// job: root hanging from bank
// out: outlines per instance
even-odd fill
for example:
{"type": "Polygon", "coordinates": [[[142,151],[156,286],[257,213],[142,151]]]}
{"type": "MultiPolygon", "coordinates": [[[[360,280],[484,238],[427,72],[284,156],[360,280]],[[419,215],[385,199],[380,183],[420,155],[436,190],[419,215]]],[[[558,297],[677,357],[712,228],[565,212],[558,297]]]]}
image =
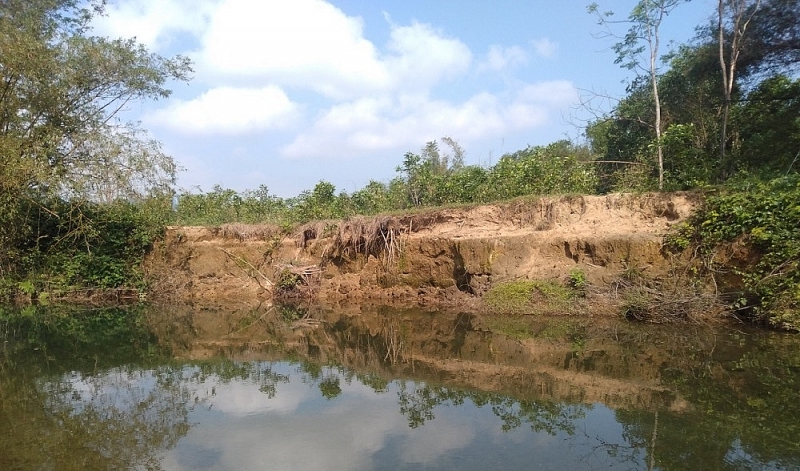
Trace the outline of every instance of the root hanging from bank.
{"type": "Polygon", "coordinates": [[[329,258],[354,258],[360,254],[367,257],[373,256],[382,260],[386,269],[394,265],[403,250],[403,244],[401,235],[403,231],[396,219],[388,216],[379,216],[368,220],[360,217],[347,219],[339,225],[339,229],[328,252],[329,258]]]}

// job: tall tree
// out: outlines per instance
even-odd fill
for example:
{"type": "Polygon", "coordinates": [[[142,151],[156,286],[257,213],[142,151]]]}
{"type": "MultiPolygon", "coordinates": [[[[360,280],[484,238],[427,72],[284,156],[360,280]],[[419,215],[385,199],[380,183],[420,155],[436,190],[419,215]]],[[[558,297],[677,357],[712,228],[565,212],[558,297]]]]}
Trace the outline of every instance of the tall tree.
{"type": "Polygon", "coordinates": [[[751,21],[758,11],[762,0],[718,0],[718,36],[719,58],[722,73],[723,85],[723,106],[720,130],[720,160],[722,171],[726,171],[727,130],[730,113],[732,94],[736,77],[737,63],[743,47],[745,34],[751,21]],[[726,30],[728,30],[730,37],[726,42],[726,30]]]}
{"type": "Polygon", "coordinates": [[[165,86],[168,80],[188,80],[191,69],[189,60],[183,57],[165,58],[152,53],[132,39],[113,39],[91,36],[91,18],[102,11],[104,0],[1,0],[0,5],[0,275],[15,242],[32,237],[29,229],[37,224],[23,208],[44,205],[46,200],[70,197],[95,201],[146,194],[151,190],[171,185],[175,174],[175,163],[133,125],[119,121],[119,112],[129,103],[139,100],[166,98],[171,94],[165,86]]]}
{"type": "MultiPolygon", "coordinates": [[[[612,47],[617,54],[616,63],[626,68],[645,73],[649,78],[654,104],[654,120],[653,127],[655,132],[656,148],[658,167],[658,183],[659,189],[663,189],[664,177],[664,166],[663,147],[661,141],[663,130],[661,115],[662,110],[658,84],[659,69],[658,64],[660,43],[661,39],[660,30],[663,20],[676,8],[682,3],[686,3],[691,0],[640,0],[630,13],[627,20],[617,21],[611,19],[613,12],[600,13],[598,5],[594,3],[588,7],[588,11],[598,16],[599,24],[607,27],[615,23],[624,23],[629,25],[628,32],[612,47]]],[[[606,36],[615,36],[609,29],[606,36]]]]}
{"type": "Polygon", "coordinates": [[[788,76],[796,74],[800,65],[800,0],[762,0],[758,14],[753,17],[739,58],[739,69],[742,77],[770,75],[777,73],[782,73],[788,76]]]}

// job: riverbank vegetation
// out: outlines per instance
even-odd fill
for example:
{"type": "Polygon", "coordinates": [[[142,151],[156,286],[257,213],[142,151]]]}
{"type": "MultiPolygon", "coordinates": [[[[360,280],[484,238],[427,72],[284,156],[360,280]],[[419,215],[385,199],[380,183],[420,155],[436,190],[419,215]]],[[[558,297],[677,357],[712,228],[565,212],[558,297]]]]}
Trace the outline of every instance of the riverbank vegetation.
{"type": "MultiPolygon", "coordinates": [[[[0,108],[0,294],[3,299],[39,300],[95,296],[97,288],[136,298],[147,289],[138,267],[146,251],[167,225],[272,224],[287,230],[312,220],[337,219],[443,205],[484,203],[529,195],[666,190],[699,190],[708,196],[705,207],[667,241],[670,249],[696,262],[695,271],[717,287],[738,314],[784,328],[800,328],[800,178],[800,78],[800,0],[720,1],[716,20],[698,28],[696,38],[663,56],[663,67],[650,67],[630,81],[626,95],[586,123],[584,142],[560,141],[504,154],[493,166],[465,165],[465,150],[451,136],[430,142],[400,158],[396,177],[386,182],[374,181],[349,194],[324,181],[292,198],[278,198],[266,187],[240,192],[218,186],[207,192],[179,191],[175,186],[176,164],[138,125],[121,122],[118,112],[131,101],[168,98],[167,82],[189,80],[192,64],[184,57],[165,58],[151,53],[134,40],[113,40],[92,36],[89,20],[102,9],[102,3],[70,0],[13,0],[0,4],[0,49],[2,53],[0,108]]],[[[638,52],[648,49],[642,32],[659,33],[654,14],[666,3],[641,1],[624,22],[631,27],[615,46],[621,64],[637,69],[638,52]]],[[[599,97],[584,96],[587,108],[599,97]]],[[[613,26],[602,13],[603,26],[613,26]]]]}

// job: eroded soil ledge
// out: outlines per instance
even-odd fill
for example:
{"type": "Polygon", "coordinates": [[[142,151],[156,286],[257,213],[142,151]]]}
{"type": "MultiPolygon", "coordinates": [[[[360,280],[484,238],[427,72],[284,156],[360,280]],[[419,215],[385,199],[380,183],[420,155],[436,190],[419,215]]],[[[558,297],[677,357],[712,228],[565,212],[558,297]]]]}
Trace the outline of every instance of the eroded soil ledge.
{"type": "MultiPolygon", "coordinates": [[[[666,277],[674,266],[673,258],[663,250],[663,238],[671,226],[689,217],[699,203],[699,196],[688,193],[553,197],[480,206],[431,210],[399,216],[384,216],[307,224],[289,235],[269,226],[169,227],[164,241],[157,245],[144,264],[157,298],[207,305],[237,303],[253,305],[273,302],[277,295],[291,295],[290,284],[299,281],[302,286],[296,293],[313,299],[316,304],[329,307],[386,304],[401,306],[428,306],[437,308],[480,309],[482,297],[494,284],[521,279],[563,281],[578,270],[596,293],[609,293],[622,272],[634,270],[651,278],[666,277]]],[[[602,311],[598,297],[589,313],[596,314],[602,311]]]]}

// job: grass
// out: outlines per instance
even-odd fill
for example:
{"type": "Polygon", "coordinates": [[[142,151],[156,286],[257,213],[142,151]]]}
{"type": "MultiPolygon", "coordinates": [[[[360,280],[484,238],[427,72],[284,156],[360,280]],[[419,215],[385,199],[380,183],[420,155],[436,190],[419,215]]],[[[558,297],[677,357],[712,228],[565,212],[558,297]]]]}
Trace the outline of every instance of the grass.
{"type": "Polygon", "coordinates": [[[574,310],[576,301],[579,296],[579,292],[554,280],[517,280],[498,284],[492,287],[486,294],[484,298],[486,305],[492,313],[506,315],[524,315],[528,314],[541,315],[560,315],[567,314],[574,310]]]}

